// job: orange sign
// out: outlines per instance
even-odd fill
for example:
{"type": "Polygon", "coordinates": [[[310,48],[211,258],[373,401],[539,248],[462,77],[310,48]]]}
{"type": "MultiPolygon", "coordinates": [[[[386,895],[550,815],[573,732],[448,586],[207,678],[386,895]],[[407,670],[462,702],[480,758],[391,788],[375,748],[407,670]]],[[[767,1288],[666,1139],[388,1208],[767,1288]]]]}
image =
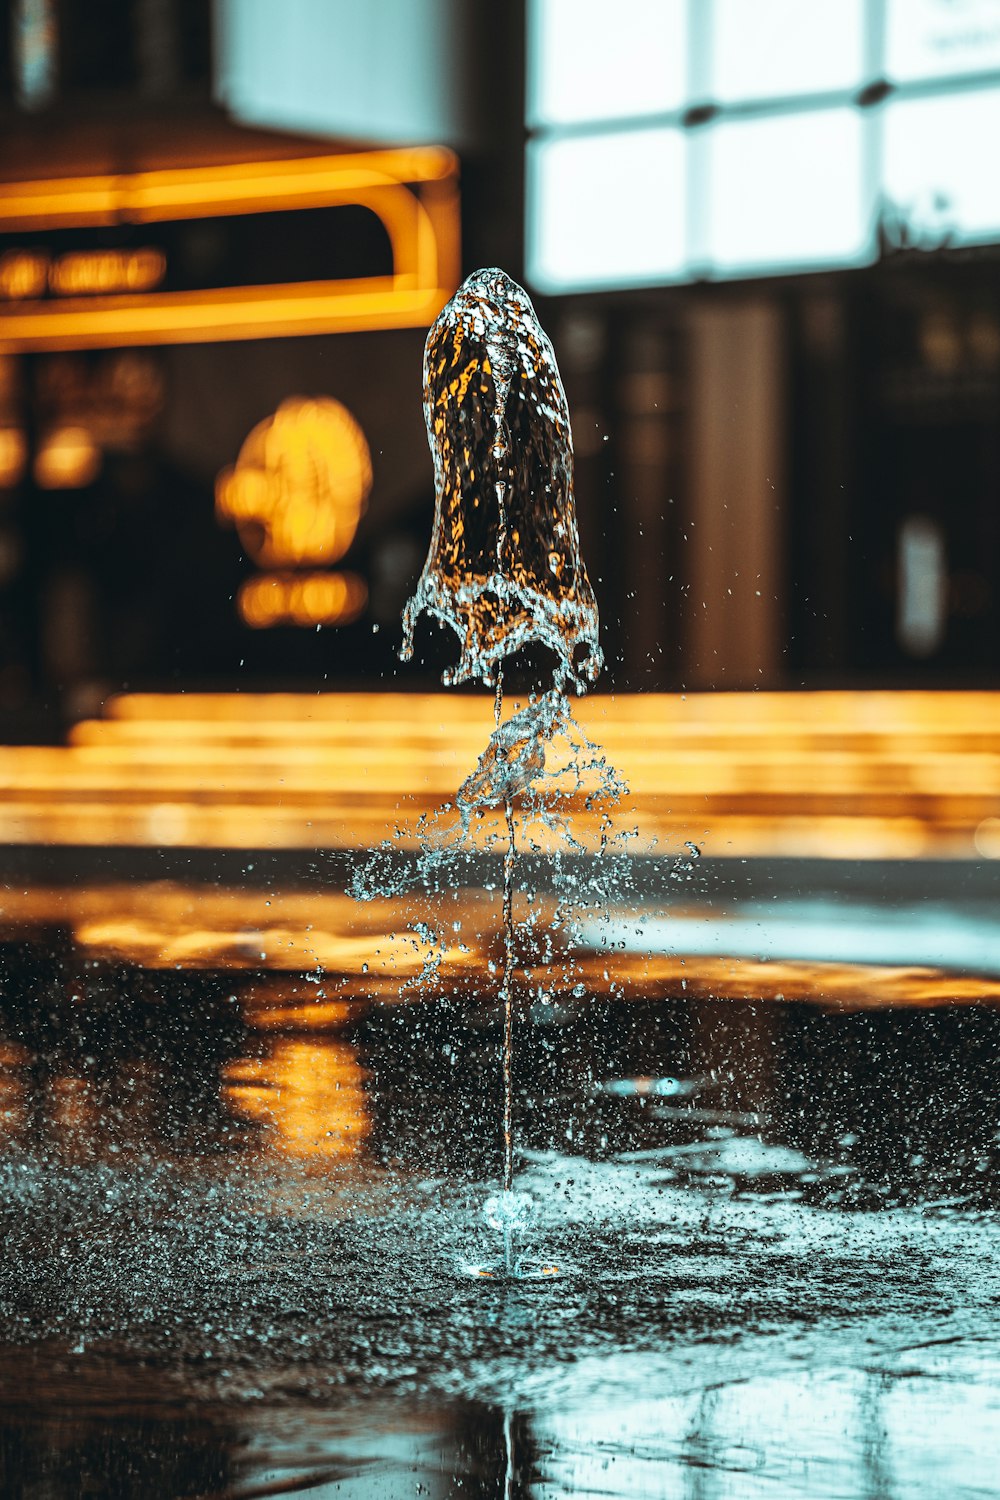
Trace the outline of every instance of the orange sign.
{"type": "Polygon", "coordinates": [[[249,625],[347,623],[359,617],[367,601],[367,587],[357,575],[314,571],[339,561],[351,546],[373,482],[370,454],[361,426],[342,404],[330,398],[292,397],[283,402],[275,414],[254,427],[241,448],[236,464],[220,473],[216,485],[216,511],[220,520],[235,525],[246,553],[266,572],[243,585],[238,601],[241,617],[249,625]]]}
{"type": "Polygon", "coordinates": [[[0,324],[0,353],[251,339],[430,325],[457,285],[459,257],[458,166],[453,153],[440,147],[412,147],[300,158],[0,183],[0,239],[49,230],[82,230],[328,208],[364,209],[378,220],[388,243],[392,269],[326,280],[280,282],[242,286],[162,287],[167,265],[158,247],[115,252],[97,247],[55,258],[13,244],[0,267],[0,299],[10,303],[0,324]]]}

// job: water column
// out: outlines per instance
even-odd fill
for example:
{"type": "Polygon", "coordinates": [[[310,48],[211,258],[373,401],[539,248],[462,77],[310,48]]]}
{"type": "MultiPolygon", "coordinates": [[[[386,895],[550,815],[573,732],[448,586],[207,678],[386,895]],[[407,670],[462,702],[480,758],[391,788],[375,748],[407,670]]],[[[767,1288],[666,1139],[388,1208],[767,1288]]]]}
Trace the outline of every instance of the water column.
{"type": "Polygon", "coordinates": [[[424,362],[424,413],[435,472],[436,509],[428,556],[415,593],[404,610],[403,659],[412,657],[415,622],[424,612],[454,630],[460,641],[460,661],[444,675],[446,684],[477,678],[494,687],[495,731],[475,773],[463,783],[457,799],[466,833],[474,811],[502,806],[508,837],[503,863],[504,956],[500,992],[503,1015],[502,1198],[497,1222],[504,1235],[504,1268],[511,1275],[515,1269],[510,1201],[513,1176],[512,1074],[514,943],[513,901],[516,840],[514,801],[544,773],[546,744],[570,722],[565,695],[570,686],[582,693],[602,667],[596,601],[580,555],[573,488],[572,440],[567,403],[552,348],[523,289],[502,271],[493,267],[470,275],[428,333],[424,362]],[[503,667],[506,657],[530,645],[546,646],[555,659],[545,690],[512,720],[503,721],[503,667]]]}

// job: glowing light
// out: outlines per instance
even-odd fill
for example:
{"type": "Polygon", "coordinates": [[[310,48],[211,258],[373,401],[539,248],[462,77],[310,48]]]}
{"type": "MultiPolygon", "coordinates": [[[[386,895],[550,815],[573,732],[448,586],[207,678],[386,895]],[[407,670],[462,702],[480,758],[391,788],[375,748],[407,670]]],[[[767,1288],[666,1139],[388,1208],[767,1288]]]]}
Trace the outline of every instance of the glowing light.
{"type": "Polygon", "coordinates": [[[63,255],[53,262],[48,273],[49,289],[59,295],[149,290],[162,283],[166,270],[166,257],[162,251],[148,247],[132,251],[114,251],[110,250],[71,252],[63,255]]]}
{"type": "MultiPolygon", "coordinates": [[[[275,414],[254,427],[243,445],[235,466],[220,473],[216,487],[216,511],[221,519],[234,521],[245,550],[264,569],[287,569],[338,561],[351,545],[372,484],[371,456],[362,429],[344,405],[327,398],[293,398],[284,401],[275,414]]],[[[344,625],[358,619],[367,602],[367,585],[354,573],[272,571],[244,582],[238,594],[238,610],[244,622],[257,629],[280,625],[344,625]]]]}
{"type": "Polygon", "coordinates": [[[357,620],[367,604],[368,592],[366,582],[356,573],[271,573],[249,579],[241,586],[237,601],[240,614],[245,623],[257,629],[283,624],[302,626],[317,625],[345,625],[357,620]]]}
{"type": "Polygon", "coordinates": [[[7,183],[0,190],[0,224],[5,228],[46,228],[194,218],[206,215],[255,213],[324,205],[337,197],[374,187],[397,184],[448,183],[456,175],[456,157],[441,146],[413,148],[173,169],[111,176],[70,177],[7,183]]]}
{"type": "Polygon", "coordinates": [[[11,301],[42,296],[48,283],[49,257],[45,252],[9,250],[0,255],[0,296],[11,301]]]}
{"type": "Polygon", "coordinates": [[[10,488],[20,481],[25,468],[27,453],[27,445],[25,435],[19,428],[0,428],[0,488],[10,488]]]}
{"type": "Polygon", "coordinates": [[[70,489],[81,488],[93,482],[101,468],[102,454],[86,427],[66,426],[54,430],[44,440],[34,461],[34,475],[36,483],[43,489],[70,489]]]}
{"type": "MultiPolygon", "coordinates": [[[[372,484],[372,470],[368,446],[360,426],[343,404],[327,398],[307,399],[296,397],[284,401],[274,415],[257,425],[245,440],[234,468],[223,471],[216,485],[216,507],[218,516],[235,521],[244,548],[260,566],[268,568],[331,563],[342,557],[352,542],[372,484]]],[[[341,587],[336,607],[343,607],[347,597],[341,587]]]]}
{"type": "MultiPolygon", "coordinates": [[[[0,896],[0,924],[9,932],[62,924],[72,926],[74,941],[92,958],[141,964],[148,969],[222,969],[239,974],[240,1001],[257,1032],[293,1027],[303,1034],[340,1028],[350,1016],[353,1000],[400,999],[400,982],[418,976],[429,950],[399,936],[421,913],[412,900],[381,900],[362,913],[346,894],[323,890],[283,892],[280,925],[275,925],[266,890],[158,883],[151,884],[8,887],[0,896]],[[302,978],[320,965],[327,977],[319,987],[302,978]]],[[[657,999],[670,992],[741,1002],[764,998],[849,1010],[1000,1002],[1000,979],[993,968],[989,974],[951,974],[926,965],[750,957],[692,952],[668,952],[619,952],[576,950],[573,983],[582,982],[588,995],[609,994],[613,985],[633,1001],[657,999]]],[[[473,934],[488,932],[491,900],[484,892],[456,891],[453,913],[466,937],[465,951],[453,946],[442,955],[439,980],[449,992],[476,993],[487,961],[493,956],[488,937],[479,942],[473,934]]],[[[233,1084],[262,1088],[265,1069],[232,1077],[233,1084]]],[[[0,1071],[11,1053],[0,1048],[0,1071]]]]}
{"type": "Polygon", "coordinates": [[[161,283],[166,271],[166,258],[162,251],[148,247],[132,251],[105,250],[68,252],[53,259],[47,251],[9,250],[0,257],[0,298],[15,300],[41,297],[47,289],[59,296],[82,294],[149,290],[161,283]]]}
{"type": "MultiPolygon", "coordinates": [[[[486,697],[331,693],[324,695],[138,695],[111,700],[105,719],[78,724],[68,746],[0,746],[0,843],[155,846],[167,840],[209,848],[358,848],[380,841],[388,823],[402,822],[401,848],[413,844],[416,818],[452,797],[455,763],[475,763],[491,713],[486,697]]],[[[993,819],[1000,801],[1000,695],[985,693],[832,693],[587,697],[578,708],[583,731],[602,744],[629,781],[638,827],[670,849],[690,838],[711,856],[783,855],[824,858],[973,858],[994,848],[993,819]]],[[[599,828],[599,813],[569,804],[583,839],[599,828]]]]}
{"type": "Polygon", "coordinates": [[[337,282],[313,282],[224,289],[207,292],[162,292],[120,302],[68,298],[57,305],[47,302],[13,308],[0,323],[0,353],[116,347],[131,343],[151,345],[225,341],[428,326],[455,288],[410,289],[406,278],[384,277],[337,282]]]}
{"type": "Polygon", "coordinates": [[[370,1130],[364,1087],[366,1076],[357,1059],[357,1052],[345,1042],[304,1038],[283,1038],[275,1040],[264,1059],[244,1058],[231,1063],[226,1067],[223,1096],[235,1111],[264,1127],[266,1145],[283,1153],[302,1158],[348,1158],[356,1154],[370,1130]]]}
{"type": "MultiPolygon", "coordinates": [[[[40,299],[48,281],[48,262],[37,257],[10,267],[8,283],[25,287],[0,329],[0,352],[213,341],[429,325],[457,285],[459,256],[457,165],[453,154],[443,148],[429,147],[127,174],[8,183],[0,186],[0,231],[164,221],[324,207],[358,206],[377,216],[393,251],[391,276],[179,292],[130,291],[127,297],[69,295],[57,304],[40,299]]],[[[124,275],[151,276],[153,263],[139,260],[124,275]]],[[[93,291],[90,285],[73,287],[73,292],[93,291]]],[[[4,284],[0,261],[0,296],[4,284]]]]}

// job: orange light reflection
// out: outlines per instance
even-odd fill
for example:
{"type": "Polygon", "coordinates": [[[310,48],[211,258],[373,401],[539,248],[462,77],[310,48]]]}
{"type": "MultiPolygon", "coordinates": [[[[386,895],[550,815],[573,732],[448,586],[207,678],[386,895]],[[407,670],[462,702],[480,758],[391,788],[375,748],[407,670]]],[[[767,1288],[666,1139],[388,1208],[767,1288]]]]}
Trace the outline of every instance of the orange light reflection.
{"type": "Polygon", "coordinates": [[[346,1043],[325,1038],[318,1042],[305,1037],[276,1037],[263,1059],[239,1058],[224,1069],[223,1097],[233,1111],[263,1127],[266,1146],[292,1157],[347,1160],[358,1153],[370,1129],[364,1087],[366,1076],[357,1059],[356,1051],[346,1043]]]}
{"type": "MultiPolygon", "coordinates": [[[[410,899],[359,904],[343,893],[300,891],[271,896],[262,891],[134,883],[120,886],[7,888],[0,898],[0,937],[23,937],[30,928],[66,924],[87,956],[98,961],[131,962],[153,969],[175,967],[243,972],[238,984],[242,1006],[256,1031],[335,1031],[350,1017],[354,1003],[409,1001],[444,994],[478,996],[493,985],[487,965],[501,958],[497,894],[469,889],[455,893],[446,918],[459,924],[438,956],[408,925],[427,916],[422,902],[410,899]],[[421,989],[414,986],[429,956],[436,958],[432,977],[421,989]]],[[[537,928],[521,927],[518,966],[534,975],[521,981],[534,988],[540,981],[558,1002],[573,1004],[575,987],[582,984],[585,997],[618,993],[627,1001],[689,996],[740,1001],[799,1001],[839,1010],[1000,1003],[1000,980],[915,966],[575,951],[547,958],[538,945],[559,940],[551,924],[551,898],[539,898],[537,928]]]]}
{"type": "Polygon", "coordinates": [[[1000,980],[975,976],[953,975],[927,967],[800,961],[733,959],[698,956],[658,956],[616,955],[612,963],[604,956],[591,955],[581,961],[581,980],[588,994],[605,994],[613,982],[627,1001],[661,998],[665,995],[752,1002],[764,1001],[805,1003],[829,1010],[850,1011],[1000,1003],[1000,980]]]}
{"type": "MultiPolygon", "coordinates": [[[[14,936],[34,927],[70,926],[77,942],[93,958],[136,963],[148,968],[215,968],[318,976],[311,998],[304,984],[295,992],[308,1010],[310,999],[339,1000],[348,994],[331,981],[356,978],[359,993],[369,993],[383,980],[396,986],[421,974],[435,950],[410,928],[427,915],[422,897],[357,902],[342,891],[292,891],[279,894],[251,888],[183,885],[163,882],[89,886],[82,882],[58,887],[10,885],[0,891],[0,936],[14,936]]],[[[481,946],[495,941],[495,900],[482,891],[455,891],[447,909],[448,923],[457,923],[442,954],[442,971],[453,978],[475,974],[484,962],[481,946]]],[[[283,979],[282,1004],[291,992],[283,979]]]]}

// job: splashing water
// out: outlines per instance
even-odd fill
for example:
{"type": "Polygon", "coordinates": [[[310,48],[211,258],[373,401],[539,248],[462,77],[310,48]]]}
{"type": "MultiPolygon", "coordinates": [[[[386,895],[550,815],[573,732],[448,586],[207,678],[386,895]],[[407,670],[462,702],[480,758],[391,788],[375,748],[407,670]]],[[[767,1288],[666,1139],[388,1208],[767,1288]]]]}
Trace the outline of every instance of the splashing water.
{"type": "MultiPolygon", "coordinates": [[[[412,658],[415,623],[425,613],[454,630],[460,641],[459,662],[443,676],[447,684],[477,678],[495,687],[495,728],[475,770],[463,781],[456,798],[460,827],[451,839],[442,836],[435,820],[423,823],[417,875],[427,890],[436,889],[440,861],[469,843],[474,818],[503,810],[503,951],[499,993],[503,1016],[502,1192],[483,1209],[488,1223],[503,1236],[502,1264],[470,1268],[478,1275],[516,1277],[553,1274],[555,1268],[525,1261],[515,1247],[531,1216],[523,1195],[513,1192],[513,1043],[515,948],[514,893],[518,817],[526,835],[534,824],[582,853],[561,807],[583,792],[588,808],[605,808],[618,800],[625,786],[573,720],[566,691],[584,692],[602,668],[597,605],[580,553],[573,488],[572,442],[567,403],[550,341],[541,328],[527,293],[502,271],[492,267],[469,277],[429,330],[424,359],[424,413],[435,472],[436,511],[429,553],[414,595],[404,608],[402,659],[412,658]],[[552,685],[506,721],[503,717],[503,665],[507,657],[529,645],[542,645],[555,655],[552,685]]],[[[398,876],[389,889],[368,870],[354,880],[354,893],[364,897],[399,889],[398,876]]],[[[601,853],[606,852],[608,814],[604,813],[601,853]]]]}

